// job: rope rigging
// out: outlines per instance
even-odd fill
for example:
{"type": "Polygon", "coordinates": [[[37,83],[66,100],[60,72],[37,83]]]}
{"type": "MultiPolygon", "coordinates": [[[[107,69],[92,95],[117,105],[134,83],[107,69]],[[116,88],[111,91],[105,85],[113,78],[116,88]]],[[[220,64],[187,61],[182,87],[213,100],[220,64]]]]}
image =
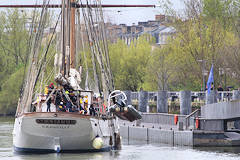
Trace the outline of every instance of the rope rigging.
{"type": "MultiPolygon", "coordinates": [[[[92,62],[95,61],[95,57],[100,70],[101,80],[102,84],[103,92],[104,97],[107,97],[108,93],[114,90],[114,85],[111,71],[109,57],[106,34],[105,29],[103,15],[100,1],[94,1],[94,4],[91,4],[91,1],[86,0],[86,9],[82,9],[82,12],[85,23],[85,27],[88,39],[88,42],[91,50],[92,58],[92,62]],[[93,10],[92,5],[96,6],[93,10]]],[[[82,1],[80,0],[80,4],[82,4],[82,1]]]]}
{"type": "MultiPolygon", "coordinates": [[[[91,32],[89,28],[89,24],[88,21],[89,23],[88,17],[87,17],[84,9],[82,7],[82,14],[85,22],[84,25],[87,36],[88,42],[89,47],[91,51],[91,59],[93,67],[94,81],[97,82],[97,85],[95,85],[96,89],[100,94],[101,92],[100,87],[100,83],[99,78],[97,73],[97,69],[95,59],[95,51],[92,44],[93,43],[92,38],[90,35],[90,31],[91,32]]],[[[82,3],[82,1],[80,0],[81,5],[82,3]]]]}
{"type": "MultiPolygon", "coordinates": [[[[30,32],[32,33],[29,38],[29,50],[30,54],[28,62],[29,65],[28,72],[25,76],[24,89],[23,93],[20,100],[20,112],[27,112],[30,110],[32,99],[34,95],[42,90],[42,83],[46,83],[53,76],[54,70],[50,71],[46,79],[44,74],[46,70],[46,68],[49,64],[54,56],[54,53],[52,53],[47,57],[50,47],[54,40],[56,29],[61,15],[67,19],[67,24],[70,22],[69,14],[63,13],[70,9],[71,4],[64,4],[64,8],[57,18],[57,21],[54,27],[54,30],[46,47],[43,54],[40,54],[40,52],[43,36],[43,32],[46,26],[47,21],[48,7],[50,0],[43,0],[43,6],[40,16],[39,23],[35,34],[33,25],[37,19],[34,11],[34,17],[32,21],[32,26],[30,32]],[[37,83],[40,78],[40,83],[39,88],[36,89],[37,83]]],[[[100,94],[103,92],[104,101],[107,102],[107,98],[109,93],[114,90],[114,86],[112,74],[110,66],[109,53],[108,49],[106,33],[104,24],[103,13],[100,1],[94,0],[92,5],[91,0],[86,0],[86,8],[82,8],[82,15],[83,17],[85,30],[87,35],[88,45],[90,49],[91,53],[91,59],[93,67],[94,81],[97,83],[96,87],[100,94]],[[93,4],[96,7],[92,8],[93,4]]],[[[65,34],[67,35],[63,35],[63,40],[68,47],[64,48],[63,53],[62,64],[65,68],[64,73],[68,74],[70,70],[70,57],[69,53],[68,48],[71,42],[67,36],[70,31],[69,24],[66,28],[65,34]],[[67,37],[65,42],[64,37],[67,37]]],[[[88,66],[86,61],[86,57],[85,48],[83,40],[83,36],[81,33],[82,44],[84,55],[85,62],[85,66],[87,70],[87,74],[85,88],[88,88],[87,82],[88,76],[88,66]]],[[[79,10],[77,11],[78,15],[79,24],[80,26],[80,14],[79,10]]],[[[82,0],[79,0],[82,6],[82,0]]]]}
{"type": "Polygon", "coordinates": [[[81,23],[80,18],[80,12],[78,8],[77,12],[78,24],[78,31],[80,32],[78,32],[80,35],[80,39],[82,47],[82,51],[84,55],[84,63],[86,70],[85,86],[85,90],[89,90],[88,83],[89,76],[88,67],[87,61],[86,52],[85,46],[83,38],[83,33],[81,33],[82,31],[81,23]]]}
{"type": "MultiPolygon", "coordinates": [[[[39,55],[41,47],[41,45],[43,37],[43,32],[46,26],[47,20],[48,8],[46,6],[50,4],[50,0],[44,0],[43,3],[43,7],[40,15],[38,27],[34,36],[30,36],[30,41],[32,38],[32,42],[28,42],[30,43],[31,50],[30,48],[30,54],[28,63],[29,65],[28,72],[25,79],[24,86],[24,90],[22,95],[20,98],[20,109],[18,109],[18,112],[27,112],[30,110],[31,106],[32,99],[35,93],[34,90],[35,88],[40,75],[44,76],[42,72],[41,72],[45,67],[48,63],[50,61],[46,61],[47,56],[50,46],[52,43],[54,38],[54,34],[57,26],[58,21],[55,26],[54,31],[47,46],[46,51],[40,57],[39,55]]],[[[33,28],[31,28],[30,32],[33,32],[33,28]]],[[[58,19],[58,20],[61,14],[61,12],[58,18],[58,19]]],[[[32,24],[35,20],[35,18],[34,18],[32,24]]]]}

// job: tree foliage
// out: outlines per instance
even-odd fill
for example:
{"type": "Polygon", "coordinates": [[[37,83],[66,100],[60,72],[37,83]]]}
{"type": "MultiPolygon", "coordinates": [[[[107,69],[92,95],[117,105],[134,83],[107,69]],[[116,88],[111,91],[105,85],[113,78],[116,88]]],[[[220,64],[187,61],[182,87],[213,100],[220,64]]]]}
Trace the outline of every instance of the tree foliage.
{"type": "Polygon", "coordinates": [[[23,78],[25,60],[27,55],[27,41],[28,37],[27,26],[26,27],[27,22],[27,18],[26,12],[15,9],[10,10],[2,11],[0,13],[0,22],[1,20],[0,29],[0,86],[1,89],[0,94],[0,113],[14,113],[16,107],[23,78]]]}
{"type": "MultiPolygon", "coordinates": [[[[26,73],[27,67],[27,60],[29,56],[29,38],[30,34],[29,30],[31,23],[31,19],[29,19],[30,12],[25,11],[17,9],[9,9],[0,12],[0,22],[1,20],[0,27],[0,112],[5,114],[14,113],[22,87],[24,76],[25,71],[26,73]]],[[[51,71],[53,67],[53,54],[48,54],[47,57],[49,59],[46,65],[46,70],[45,77],[49,77],[51,71]]],[[[41,46],[41,50],[45,53],[50,38],[46,35],[42,42],[41,46]]],[[[51,45],[48,52],[55,53],[55,47],[51,45]]],[[[47,24],[48,26],[53,22],[49,20],[53,17],[49,14],[47,21],[49,22],[47,24]]],[[[39,18],[39,13],[35,12],[36,18],[39,18]]],[[[37,33],[36,32],[36,26],[32,29],[34,29],[33,34],[37,33]]]]}
{"type": "MultiPolygon", "coordinates": [[[[229,84],[239,89],[240,75],[240,67],[239,63],[240,59],[240,0],[185,0],[185,9],[183,17],[179,17],[167,4],[164,7],[169,10],[167,13],[175,17],[175,21],[171,24],[166,25],[173,26],[176,30],[175,36],[169,38],[167,45],[159,46],[154,45],[154,39],[147,35],[142,36],[127,46],[124,41],[120,40],[109,45],[110,62],[116,89],[137,91],[141,88],[151,91],[162,90],[194,90],[199,91],[203,85],[203,77],[205,72],[210,70],[211,65],[214,64],[214,74],[215,86],[219,84],[228,86],[229,84]]],[[[22,82],[24,71],[25,60],[27,56],[27,42],[29,34],[27,30],[27,16],[26,12],[18,10],[9,10],[0,12],[0,89],[0,113],[9,113],[14,112],[17,102],[22,82]]],[[[79,60],[80,64],[83,68],[82,86],[83,88],[86,75],[87,66],[91,85],[94,86],[93,81],[93,72],[90,51],[86,44],[85,52],[87,57],[85,58],[82,51],[79,60]],[[87,65],[83,64],[87,61],[87,65]]],[[[53,56],[55,52],[54,45],[49,48],[50,54],[47,55],[48,62],[46,66],[45,76],[52,80],[53,56]]],[[[44,52],[51,36],[46,36],[43,40],[41,50],[44,52]]],[[[207,73],[204,78],[206,84],[207,78],[207,73]]],[[[47,81],[45,77],[42,81],[47,81]]],[[[51,23],[51,17],[48,21],[51,23]]]]}
{"type": "Polygon", "coordinates": [[[149,59],[151,51],[151,45],[152,39],[148,40],[146,36],[142,36],[128,47],[123,41],[119,41],[115,44],[110,45],[110,60],[113,73],[115,82],[115,87],[119,89],[136,91],[142,87],[143,87],[144,79],[145,75],[147,71],[146,68],[149,61],[149,59]]]}
{"type": "MultiPolygon", "coordinates": [[[[233,68],[227,71],[230,72],[228,76],[231,80],[234,68],[229,65],[235,61],[229,59],[236,57],[230,50],[235,46],[237,46],[239,39],[234,26],[238,23],[239,16],[236,16],[239,11],[233,4],[239,3],[239,0],[230,0],[226,1],[222,0],[185,0],[185,13],[184,18],[180,17],[175,17],[176,19],[175,24],[170,24],[175,27],[177,31],[173,39],[170,39],[168,44],[160,49],[169,51],[164,55],[168,57],[168,62],[173,68],[168,72],[172,75],[168,81],[169,89],[180,89],[199,90],[203,84],[202,79],[204,71],[209,71],[212,64],[214,64],[215,87],[218,84],[223,84],[223,78],[221,74],[218,74],[220,69],[233,68]]],[[[207,77],[205,74],[205,84],[207,77]]],[[[178,15],[176,13],[172,16],[178,15]]],[[[236,77],[236,70],[235,72],[234,71],[236,77]]]]}
{"type": "Polygon", "coordinates": [[[21,87],[23,74],[24,72],[24,67],[19,68],[17,71],[12,74],[11,75],[2,85],[2,90],[0,93],[0,113],[9,114],[14,114],[16,109],[19,95],[21,87]]]}
{"type": "Polygon", "coordinates": [[[26,22],[26,13],[16,9],[12,10],[2,11],[0,13],[0,22],[1,20],[0,27],[0,63],[1,67],[0,68],[0,87],[4,80],[8,79],[8,76],[17,71],[24,63],[25,57],[26,59],[27,40],[28,36],[27,37],[26,22]]]}

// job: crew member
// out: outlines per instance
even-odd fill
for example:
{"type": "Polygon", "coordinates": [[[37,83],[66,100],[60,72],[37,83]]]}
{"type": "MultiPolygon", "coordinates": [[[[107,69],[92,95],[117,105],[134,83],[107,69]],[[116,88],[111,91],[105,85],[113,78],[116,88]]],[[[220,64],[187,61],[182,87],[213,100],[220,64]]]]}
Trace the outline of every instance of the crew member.
{"type": "Polygon", "coordinates": [[[47,102],[47,112],[51,112],[51,107],[50,109],[51,105],[51,98],[50,96],[47,102]]]}
{"type": "Polygon", "coordinates": [[[95,103],[94,103],[90,105],[89,111],[91,116],[95,116],[96,114],[95,107],[95,103]]]}
{"type": "Polygon", "coordinates": [[[51,84],[47,87],[50,89],[54,89],[54,84],[53,83],[49,83],[51,84]]]}
{"type": "Polygon", "coordinates": [[[84,108],[85,112],[83,113],[87,114],[88,108],[88,96],[85,96],[83,100],[84,100],[84,108]]]}
{"type": "Polygon", "coordinates": [[[68,112],[72,112],[72,105],[70,101],[67,101],[66,106],[66,108],[68,112]]]}
{"type": "Polygon", "coordinates": [[[64,103],[63,105],[63,102],[60,102],[60,105],[58,106],[58,110],[63,112],[67,111],[65,109],[64,103]]]}

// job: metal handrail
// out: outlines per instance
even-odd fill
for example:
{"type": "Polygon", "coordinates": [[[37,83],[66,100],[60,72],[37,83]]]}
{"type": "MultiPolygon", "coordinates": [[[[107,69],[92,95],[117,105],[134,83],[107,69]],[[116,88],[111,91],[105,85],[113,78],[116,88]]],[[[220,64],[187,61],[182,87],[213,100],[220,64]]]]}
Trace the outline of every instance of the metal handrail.
{"type": "MultiPolygon", "coordinates": [[[[219,101],[228,101],[232,99],[233,91],[218,91],[218,92],[217,96],[219,101]]],[[[194,92],[191,92],[191,97],[199,98],[203,100],[206,100],[205,98],[206,94],[206,92],[202,91],[196,92],[192,91],[194,92]],[[203,99],[202,98],[203,96],[203,99]]],[[[174,96],[176,96],[177,99],[179,99],[179,92],[170,92],[169,90],[168,94],[168,98],[170,98],[174,96]]],[[[148,91],[149,95],[153,95],[149,97],[149,100],[154,100],[154,97],[157,96],[157,92],[149,92],[148,91]]],[[[132,100],[138,100],[138,96],[139,92],[132,92],[132,100]]],[[[200,103],[200,100],[199,101],[200,103]]]]}
{"type": "Polygon", "coordinates": [[[193,115],[197,112],[201,111],[199,110],[201,109],[196,109],[196,110],[184,118],[187,119],[193,115]]]}
{"type": "Polygon", "coordinates": [[[197,113],[200,112],[200,109],[198,109],[196,110],[187,116],[185,117],[186,123],[186,131],[188,129],[189,125],[189,119],[197,113]]]}

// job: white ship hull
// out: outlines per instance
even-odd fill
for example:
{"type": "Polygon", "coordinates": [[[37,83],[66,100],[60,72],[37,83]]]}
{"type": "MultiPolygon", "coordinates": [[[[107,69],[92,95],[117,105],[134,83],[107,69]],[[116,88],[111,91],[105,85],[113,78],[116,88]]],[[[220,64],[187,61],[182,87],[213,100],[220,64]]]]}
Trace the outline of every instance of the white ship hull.
{"type": "Polygon", "coordinates": [[[70,113],[38,113],[34,112],[32,113],[27,113],[15,119],[13,134],[13,142],[15,151],[35,152],[58,152],[77,151],[82,152],[111,150],[110,142],[110,138],[112,131],[110,127],[110,120],[104,120],[100,118],[70,113]],[[103,141],[103,145],[99,149],[93,148],[93,141],[96,137],[100,137],[103,141]]]}

